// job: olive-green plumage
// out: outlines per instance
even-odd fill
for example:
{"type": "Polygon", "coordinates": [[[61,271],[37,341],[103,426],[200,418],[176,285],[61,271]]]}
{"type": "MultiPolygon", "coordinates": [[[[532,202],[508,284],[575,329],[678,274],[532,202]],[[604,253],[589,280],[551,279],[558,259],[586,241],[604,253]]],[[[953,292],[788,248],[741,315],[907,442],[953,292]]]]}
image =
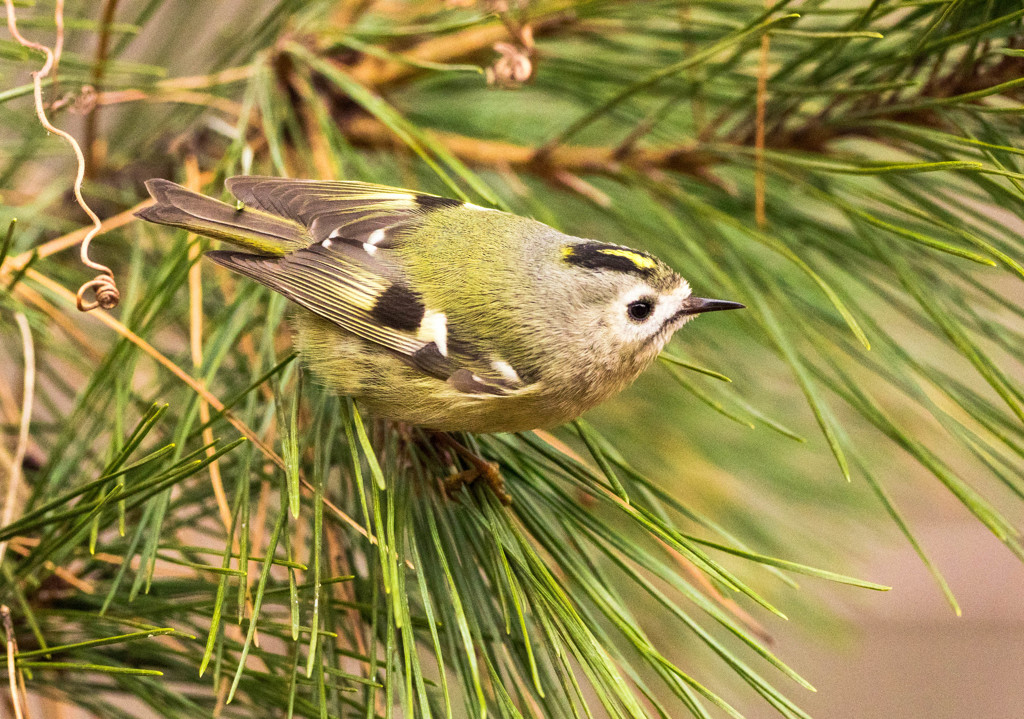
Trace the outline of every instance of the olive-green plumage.
{"type": "Polygon", "coordinates": [[[481,432],[514,431],[552,426],[574,418],[628,385],[651,363],[677,328],[700,312],[741,307],[736,303],[694,298],[686,281],[655,257],[627,248],[568,236],[534,220],[430,195],[356,182],[324,182],[257,177],[229,178],[228,187],[241,203],[237,208],[160,179],[146,183],[157,203],[137,213],[145,219],[227,241],[247,251],[210,251],[209,258],[279,292],[306,310],[296,316],[297,342],[311,369],[326,384],[365,403],[375,414],[435,429],[481,432]]]}

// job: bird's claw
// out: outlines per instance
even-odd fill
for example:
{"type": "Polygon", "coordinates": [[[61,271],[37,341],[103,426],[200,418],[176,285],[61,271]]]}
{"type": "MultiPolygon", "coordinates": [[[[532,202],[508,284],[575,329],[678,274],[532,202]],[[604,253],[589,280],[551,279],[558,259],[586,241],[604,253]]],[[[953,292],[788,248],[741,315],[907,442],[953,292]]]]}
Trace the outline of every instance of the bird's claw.
{"type": "Polygon", "coordinates": [[[443,480],[445,492],[449,498],[453,498],[454,494],[464,487],[475,482],[479,479],[483,479],[503,505],[508,506],[512,504],[512,499],[505,490],[505,484],[497,463],[487,461],[477,458],[478,461],[473,461],[474,467],[470,469],[462,471],[450,476],[443,480]]]}

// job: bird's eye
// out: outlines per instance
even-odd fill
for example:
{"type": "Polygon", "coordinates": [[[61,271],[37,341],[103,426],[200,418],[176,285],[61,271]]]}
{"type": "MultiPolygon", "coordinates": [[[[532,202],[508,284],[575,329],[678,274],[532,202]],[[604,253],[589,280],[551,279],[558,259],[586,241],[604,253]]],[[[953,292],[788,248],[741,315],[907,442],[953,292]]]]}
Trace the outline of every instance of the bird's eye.
{"type": "Polygon", "coordinates": [[[654,302],[649,299],[641,299],[629,303],[627,307],[627,313],[630,319],[637,322],[642,322],[649,318],[653,311],[654,307],[654,302]]]}

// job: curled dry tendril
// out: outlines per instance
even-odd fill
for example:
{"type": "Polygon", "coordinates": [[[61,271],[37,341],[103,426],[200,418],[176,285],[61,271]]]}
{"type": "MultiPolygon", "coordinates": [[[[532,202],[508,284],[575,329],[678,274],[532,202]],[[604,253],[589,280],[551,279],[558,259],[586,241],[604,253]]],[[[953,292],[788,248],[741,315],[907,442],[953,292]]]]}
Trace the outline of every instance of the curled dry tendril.
{"type": "Polygon", "coordinates": [[[70,145],[76,156],[78,168],[73,188],[76,201],[94,224],[83,239],[80,254],[82,263],[100,273],[96,277],[80,287],[76,295],[78,310],[89,311],[98,307],[111,310],[119,304],[120,296],[111,268],[89,259],[90,240],[101,230],[101,221],[84,199],[82,189],[85,171],[85,158],[77,141],[68,133],[52,125],[46,116],[42,93],[42,80],[54,72],[59,61],[63,46],[64,34],[63,16],[64,0],[57,0],[55,7],[56,40],[53,48],[26,39],[18,30],[13,0],[4,0],[7,13],[7,24],[12,37],[22,46],[44,54],[46,59],[42,68],[32,73],[34,92],[35,110],[40,123],[45,130],[62,138],[70,145]],[[93,299],[86,298],[90,292],[93,299]]]}

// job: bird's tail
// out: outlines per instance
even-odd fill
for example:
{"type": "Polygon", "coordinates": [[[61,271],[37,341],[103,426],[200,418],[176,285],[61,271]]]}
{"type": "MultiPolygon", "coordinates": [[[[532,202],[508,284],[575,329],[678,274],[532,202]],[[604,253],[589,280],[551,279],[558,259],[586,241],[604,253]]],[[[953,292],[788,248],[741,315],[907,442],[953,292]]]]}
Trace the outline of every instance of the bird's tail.
{"type": "Polygon", "coordinates": [[[312,241],[306,227],[300,223],[274,214],[246,207],[236,207],[191,191],[173,182],[163,179],[152,179],[146,182],[146,188],[157,202],[136,212],[136,216],[151,222],[182,228],[194,233],[225,241],[265,255],[282,255],[291,250],[308,246],[312,241]]]}

